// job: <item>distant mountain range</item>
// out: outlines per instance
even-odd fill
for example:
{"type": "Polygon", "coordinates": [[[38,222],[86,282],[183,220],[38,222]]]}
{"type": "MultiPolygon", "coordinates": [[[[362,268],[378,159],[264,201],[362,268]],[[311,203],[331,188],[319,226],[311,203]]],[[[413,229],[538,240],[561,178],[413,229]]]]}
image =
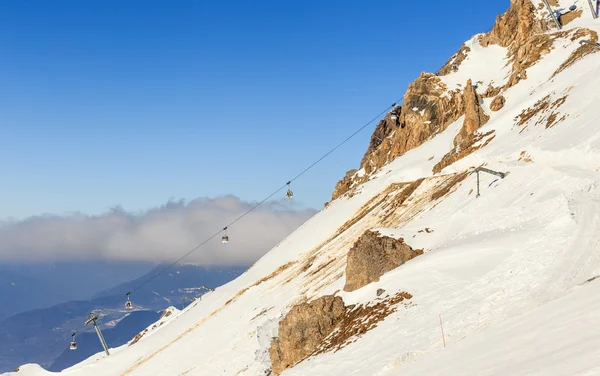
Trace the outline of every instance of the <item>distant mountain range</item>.
{"type": "MultiPolygon", "coordinates": [[[[207,267],[190,265],[176,266],[156,277],[156,273],[164,269],[164,265],[159,265],[141,277],[95,294],[92,299],[71,301],[55,305],[48,308],[38,309],[20,313],[7,318],[0,322],[0,372],[12,370],[23,363],[36,362],[45,367],[66,367],[80,360],[76,355],[63,355],[64,350],[70,339],[69,334],[73,330],[91,331],[90,327],[81,328],[88,312],[94,311],[101,315],[99,322],[103,328],[118,328],[119,334],[110,335],[115,347],[130,339],[129,333],[141,330],[149,325],[145,318],[150,317],[137,314],[128,316],[132,311],[125,309],[124,304],[126,300],[125,293],[145,283],[144,287],[131,295],[135,311],[149,311],[157,313],[172,305],[181,307],[183,297],[198,297],[198,286],[215,288],[234,279],[245,271],[247,267],[207,267]],[[124,316],[132,317],[125,321],[124,316]]],[[[79,279],[73,279],[73,283],[79,283],[79,279]]]]}
{"type": "Polygon", "coordinates": [[[153,264],[145,262],[86,261],[83,262],[27,263],[8,263],[0,264],[0,320],[18,313],[40,308],[45,308],[65,301],[90,299],[96,292],[109,288],[137,277],[146,273],[153,268],[153,264]]]}

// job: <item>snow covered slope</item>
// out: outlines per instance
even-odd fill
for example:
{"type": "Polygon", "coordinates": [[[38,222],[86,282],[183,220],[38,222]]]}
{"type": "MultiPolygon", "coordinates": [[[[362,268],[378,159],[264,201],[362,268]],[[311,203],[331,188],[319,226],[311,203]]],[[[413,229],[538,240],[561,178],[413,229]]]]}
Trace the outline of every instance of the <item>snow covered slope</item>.
{"type": "MultiPolygon", "coordinates": [[[[328,347],[283,372],[283,375],[600,375],[599,345],[600,303],[600,244],[600,122],[600,55],[589,50],[562,70],[561,66],[590,34],[578,33],[581,27],[600,32],[600,20],[592,20],[585,0],[576,2],[584,12],[559,32],[549,29],[553,45],[526,69],[526,77],[501,91],[507,102],[499,112],[488,109],[492,98],[482,99],[483,109],[491,119],[477,132],[494,136],[489,143],[433,175],[432,168],[455,146],[453,142],[463,123],[463,116],[434,137],[378,170],[351,194],[338,198],[267,254],[243,275],[169,317],[168,321],[134,344],[114,349],[110,358],[100,353],[60,374],[72,376],[141,375],[265,375],[270,368],[269,347],[281,320],[295,304],[333,293],[343,298],[345,304],[371,304],[403,291],[413,296],[395,305],[395,310],[370,329],[328,347]],[[385,274],[380,280],[352,292],[344,292],[346,255],[359,236],[373,228],[385,235],[402,238],[414,248],[424,249],[424,254],[385,274]],[[481,197],[475,198],[476,179],[470,168],[483,165],[509,174],[503,179],[481,174],[481,197]],[[446,348],[441,337],[440,318],[443,323],[446,348]],[[377,289],[386,290],[378,299],[377,289]]],[[[482,47],[477,36],[467,42],[470,52],[458,69],[440,78],[450,90],[470,79],[481,82],[476,90],[506,85],[512,73],[507,48],[496,45],[482,47]]],[[[43,376],[49,373],[30,363],[11,376],[43,376]]],[[[560,8],[568,8],[574,1],[560,0],[560,8]]],[[[535,1],[539,18],[545,10],[535,1]]]]}

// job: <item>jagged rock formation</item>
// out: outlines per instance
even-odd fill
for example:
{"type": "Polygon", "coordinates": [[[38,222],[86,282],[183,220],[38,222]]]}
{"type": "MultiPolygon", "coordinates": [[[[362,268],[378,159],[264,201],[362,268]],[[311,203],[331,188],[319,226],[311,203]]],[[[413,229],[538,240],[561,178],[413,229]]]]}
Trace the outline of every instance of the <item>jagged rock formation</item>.
{"type": "Polygon", "coordinates": [[[332,201],[343,195],[350,190],[352,186],[356,183],[354,176],[358,170],[352,169],[347,171],[345,177],[340,180],[337,184],[332,195],[332,201]]]}
{"type": "Polygon", "coordinates": [[[452,72],[455,68],[459,68],[461,64],[468,56],[468,54],[471,50],[469,47],[463,44],[457,53],[450,58],[445,64],[437,73],[438,76],[443,76],[447,75],[452,72]]]}
{"type": "Polygon", "coordinates": [[[423,250],[414,250],[401,239],[396,239],[385,236],[380,236],[378,232],[366,231],[357,241],[348,253],[346,271],[346,283],[344,287],[344,291],[354,291],[372,282],[378,281],[381,276],[387,272],[396,268],[413,258],[423,254],[423,250]]]}
{"type": "MultiPolygon", "coordinates": [[[[400,291],[380,298],[375,302],[346,306],[342,298],[329,295],[321,297],[309,303],[296,304],[279,324],[278,337],[272,340],[269,350],[272,374],[278,375],[285,370],[292,367],[307,358],[329,351],[337,351],[354,342],[360,337],[377,326],[384,319],[396,310],[399,303],[412,299],[412,295],[408,292],[400,291]]],[[[382,291],[378,296],[386,292],[382,291]]]]}
{"type": "Polygon", "coordinates": [[[301,361],[314,352],[335,327],[346,315],[348,307],[346,307],[341,297],[328,295],[319,298],[309,303],[305,303],[294,306],[279,324],[278,337],[273,340],[269,349],[273,374],[277,375],[301,361]]]}
{"type": "MultiPolygon", "coordinates": [[[[378,125],[360,165],[365,174],[344,177],[337,185],[333,197],[335,199],[367,180],[371,174],[408,151],[417,147],[446,128],[464,114],[466,121],[454,141],[454,149],[448,152],[432,170],[437,172],[490,142],[493,137],[491,133],[484,135],[479,135],[475,132],[488,121],[489,117],[482,109],[479,102],[483,98],[495,98],[490,105],[491,111],[497,111],[504,107],[505,99],[501,93],[527,78],[527,70],[536,64],[554,48],[554,41],[559,38],[571,38],[571,40],[586,38],[593,42],[599,40],[596,31],[581,28],[568,31],[553,30],[555,26],[542,3],[536,4],[530,0],[510,0],[510,6],[506,12],[498,16],[494,25],[490,31],[477,36],[477,40],[482,47],[496,45],[506,48],[510,72],[505,82],[492,84],[478,94],[468,83],[463,92],[459,89],[450,90],[443,82],[441,78],[457,69],[468,56],[471,50],[467,44],[463,44],[455,55],[451,57],[436,74],[423,73],[409,86],[404,98],[398,121],[392,121],[388,114],[378,125]],[[477,141],[483,141],[484,145],[478,145],[477,141]],[[482,138],[487,136],[492,136],[486,140],[482,138]]],[[[599,51],[588,45],[582,45],[558,68],[553,77],[585,55],[599,51]]],[[[578,11],[564,14],[563,23],[580,16],[578,11]]]]}
{"type": "Polygon", "coordinates": [[[395,127],[391,121],[389,115],[378,125],[367,151],[361,163],[361,167],[369,174],[410,150],[421,145],[434,135],[443,131],[462,114],[463,108],[462,94],[458,90],[449,96],[443,96],[448,89],[436,75],[429,73],[422,73],[415,81],[410,84],[404,98],[398,122],[395,127]]]}
{"type": "Polygon", "coordinates": [[[502,90],[502,87],[496,87],[490,84],[489,84],[486,90],[482,93],[480,95],[481,98],[489,98],[497,96],[502,90]]]}
{"type": "Polygon", "coordinates": [[[545,54],[549,52],[552,47],[552,39],[547,35],[542,33],[550,29],[549,21],[536,18],[536,10],[531,0],[511,0],[511,5],[505,13],[497,17],[496,22],[491,31],[482,35],[478,40],[483,47],[493,44],[508,48],[508,55],[512,64],[512,73],[504,88],[510,88],[522,80],[527,78],[526,69],[532,66],[545,54]]]}
{"type": "Polygon", "coordinates": [[[468,141],[475,132],[489,120],[489,116],[484,112],[480,105],[480,98],[473,86],[472,81],[469,79],[464,90],[463,96],[465,107],[465,117],[462,128],[454,140],[454,146],[465,146],[468,141]]]}
{"type": "Polygon", "coordinates": [[[505,96],[499,95],[495,97],[490,104],[490,110],[494,111],[498,111],[504,107],[506,101],[504,97],[505,96]]]}

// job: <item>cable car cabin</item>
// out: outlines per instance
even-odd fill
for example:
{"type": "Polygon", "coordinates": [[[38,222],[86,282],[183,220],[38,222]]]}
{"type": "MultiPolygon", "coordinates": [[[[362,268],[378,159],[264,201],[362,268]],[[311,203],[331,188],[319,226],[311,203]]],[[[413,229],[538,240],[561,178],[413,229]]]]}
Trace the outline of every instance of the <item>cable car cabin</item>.
{"type": "Polygon", "coordinates": [[[390,112],[390,120],[393,122],[397,122],[399,115],[399,109],[397,105],[393,103],[393,107],[390,112]]]}
{"type": "Polygon", "coordinates": [[[125,304],[125,308],[127,309],[131,309],[133,308],[132,304],[130,300],[130,296],[131,292],[127,292],[126,297],[127,295],[127,300],[125,304]]]}
{"type": "Polygon", "coordinates": [[[73,332],[72,335],[72,339],[70,343],[69,349],[72,350],[76,350],[77,348],[77,344],[75,340],[75,332],[73,332]]]}
{"type": "Polygon", "coordinates": [[[291,189],[288,189],[286,193],[286,197],[289,199],[292,199],[293,197],[293,191],[292,193],[291,189]]]}
{"type": "Polygon", "coordinates": [[[229,242],[229,239],[227,235],[224,235],[221,240],[223,244],[225,244],[229,242]]]}

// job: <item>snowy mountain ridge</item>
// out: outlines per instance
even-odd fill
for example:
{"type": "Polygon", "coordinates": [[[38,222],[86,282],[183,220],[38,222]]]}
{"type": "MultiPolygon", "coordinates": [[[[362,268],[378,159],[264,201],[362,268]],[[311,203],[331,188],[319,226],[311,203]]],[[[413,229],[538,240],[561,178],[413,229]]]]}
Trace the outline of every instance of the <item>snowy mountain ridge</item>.
{"type": "MultiPolygon", "coordinates": [[[[288,375],[600,375],[598,324],[600,320],[600,232],[600,132],[596,129],[599,117],[600,49],[580,41],[597,42],[600,20],[593,20],[586,1],[550,0],[555,9],[563,9],[563,29],[555,29],[542,1],[511,0],[511,7],[489,33],[476,35],[436,74],[423,74],[410,86],[397,119],[388,114],[379,124],[359,170],[338,183],[336,199],[269,252],[240,277],[165,318],[155,330],[133,343],[114,349],[108,358],[102,352],[60,373],[71,376],[122,375],[288,375]],[[348,254],[367,231],[376,231],[391,245],[395,239],[422,253],[352,292],[344,290],[348,274],[348,254]],[[480,172],[480,197],[476,197],[476,178],[473,168],[481,166],[506,173],[504,178],[480,172]],[[325,319],[317,324],[328,331],[318,333],[310,320],[319,320],[322,312],[325,319]]],[[[50,374],[34,364],[26,364],[10,376],[41,376],[50,374]]]]}

